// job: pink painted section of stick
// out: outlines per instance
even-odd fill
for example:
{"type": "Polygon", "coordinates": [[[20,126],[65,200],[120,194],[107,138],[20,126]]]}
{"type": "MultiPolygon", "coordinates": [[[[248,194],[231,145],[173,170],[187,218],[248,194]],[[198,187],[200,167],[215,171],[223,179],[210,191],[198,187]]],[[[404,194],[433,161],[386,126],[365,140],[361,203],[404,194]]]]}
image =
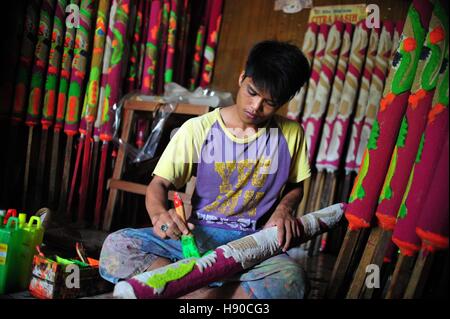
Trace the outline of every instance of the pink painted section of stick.
{"type": "Polygon", "coordinates": [[[115,18],[117,10],[118,0],[113,0],[109,12],[109,16],[107,30],[107,36],[106,34],[104,53],[102,64],[101,86],[100,89],[98,103],[97,114],[96,119],[94,125],[94,140],[98,142],[99,140],[100,130],[102,123],[103,110],[106,103],[105,92],[108,81],[108,72],[111,58],[112,46],[113,30],[115,18]]]}
{"type": "Polygon", "coordinates": [[[433,182],[429,190],[424,206],[427,209],[421,214],[417,225],[416,232],[422,240],[424,247],[430,251],[445,249],[448,249],[449,243],[449,198],[448,194],[449,190],[449,151],[448,134],[447,136],[446,143],[444,144],[441,156],[437,165],[433,179],[433,182]]]}
{"type": "Polygon", "coordinates": [[[130,0],[123,0],[118,2],[118,5],[113,28],[112,49],[106,88],[105,89],[105,97],[102,120],[102,125],[100,129],[100,140],[105,141],[109,141],[112,139],[114,118],[115,112],[113,107],[119,100],[122,91],[121,88],[123,75],[122,69],[124,65],[123,61],[124,49],[127,31],[128,17],[130,6],[130,0]]]}

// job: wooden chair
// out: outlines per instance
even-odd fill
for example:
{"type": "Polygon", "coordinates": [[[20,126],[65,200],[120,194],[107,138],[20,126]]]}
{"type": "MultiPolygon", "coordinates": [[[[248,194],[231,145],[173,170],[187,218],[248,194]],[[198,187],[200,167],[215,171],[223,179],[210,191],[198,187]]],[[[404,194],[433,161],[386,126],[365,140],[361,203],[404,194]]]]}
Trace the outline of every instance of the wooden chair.
{"type": "MultiPolygon", "coordinates": [[[[122,176],[125,162],[125,151],[122,144],[119,148],[113,172],[112,178],[107,181],[107,189],[109,189],[109,193],[104,216],[102,228],[106,233],[110,231],[118,194],[119,191],[128,192],[145,196],[147,185],[122,180],[122,176]]],[[[133,125],[135,114],[136,111],[153,112],[159,108],[160,103],[143,101],[137,97],[125,101],[124,106],[124,110],[121,139],[124,143],[128,143],[133,125]]],[[[173,113],[177,114],[197,116],[209,112],[209,106],[203,105],[198,105],[179,103],[176,107],[173,113]]],[[[193,177],[186,186],[185,192],[179,193],[185,206],[186,215],[189,216],[192,210],[191,202],[191,198],[195,188],[195,177],[193,177]]],[[[173,200],[173,191],[169,192],[169,200],[173,200]]]]}

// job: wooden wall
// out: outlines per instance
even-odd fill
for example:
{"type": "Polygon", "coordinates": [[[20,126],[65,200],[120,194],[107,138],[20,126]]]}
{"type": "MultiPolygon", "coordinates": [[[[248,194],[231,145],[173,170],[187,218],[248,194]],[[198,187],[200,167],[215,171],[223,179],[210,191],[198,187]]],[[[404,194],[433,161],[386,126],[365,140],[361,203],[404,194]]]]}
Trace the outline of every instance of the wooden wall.
{"type": "MultiPolygon", "coordinates": [[[[310,9],[305,9],[298,13],[292,14],[286,14],[281,11],[274,11],[274,0],[225,0],[222,26],[216,58],[215,70],[213,75],[212,88],[231,92],[235,96],[238,89],[238,77],[244,66],[247,54],[252,46],[257,42],[268,39],[274,39],[284,41],[290,41],[301,48],[309,17],[310,9]]],[[[312,0],[315,6],[347,4],[373,3],[379,5],[381,18],[395,21],[404,19],[411,1],[407,0],[333,0],[312,0]]]]}

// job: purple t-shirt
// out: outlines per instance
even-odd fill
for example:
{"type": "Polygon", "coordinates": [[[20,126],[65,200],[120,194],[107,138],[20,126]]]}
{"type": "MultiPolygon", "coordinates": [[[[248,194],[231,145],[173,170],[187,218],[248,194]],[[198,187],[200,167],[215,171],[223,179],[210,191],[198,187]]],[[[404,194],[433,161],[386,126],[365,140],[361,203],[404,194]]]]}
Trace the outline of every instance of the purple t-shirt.
{"type": "Polygon", "coordinates": [[[192,200],[193,212],[191,220],[195,223],[230,229],[253,232],[262,225],[258,222],[265,219],[274,210],[286,183],[297,183],[309,177],[310,172],[303,130],[298,123],[275,115],[264,128],[259,129],[254,135],[246,138],[236,138],[225,125],[220,115],[219,108],[202,116],[188,120],[175,134],[166,148],[153,173],[169,180],[178,188],[186,184],[192,175],[196,174],[196,185],[192,200]]]}

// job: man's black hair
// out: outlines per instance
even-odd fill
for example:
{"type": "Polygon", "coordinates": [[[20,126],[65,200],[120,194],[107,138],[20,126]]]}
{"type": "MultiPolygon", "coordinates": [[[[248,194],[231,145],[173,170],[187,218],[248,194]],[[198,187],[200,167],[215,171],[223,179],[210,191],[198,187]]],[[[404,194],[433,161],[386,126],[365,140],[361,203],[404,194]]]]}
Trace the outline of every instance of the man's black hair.
{"type": "Polygon", "coordinates": [[[292,99],[309,78],[310,74],[310,67],[308,61],[300,49],[296,46],[286,42],[281,42],[272,40],[268,40],[257,43],[250,51],[246,64],[244,77],[251,77],[256,88],[261,91],[269,93],[273,101],[280,107],[291,99],[292,99]]]}

